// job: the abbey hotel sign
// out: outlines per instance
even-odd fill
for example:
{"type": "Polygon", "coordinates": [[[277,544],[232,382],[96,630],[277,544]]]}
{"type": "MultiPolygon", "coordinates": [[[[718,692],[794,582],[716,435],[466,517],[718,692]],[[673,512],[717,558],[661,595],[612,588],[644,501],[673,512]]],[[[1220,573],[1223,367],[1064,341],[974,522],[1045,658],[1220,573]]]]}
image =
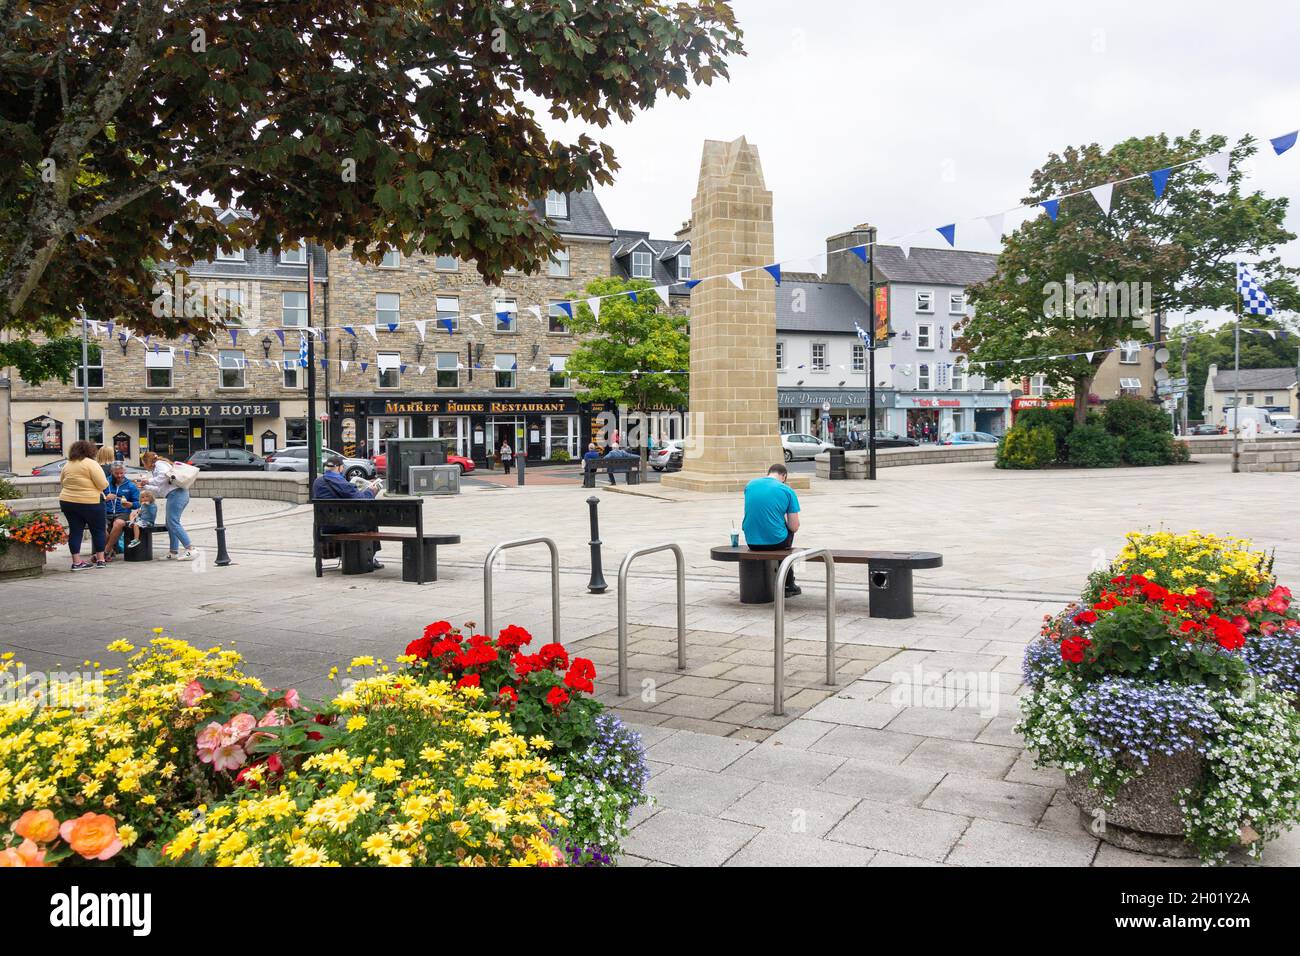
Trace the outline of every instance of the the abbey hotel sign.
{"type": "Polygon", "coordinates": [[[280,403],[276,401],[232,401],[226,402],[131,402],[108,403],[108,416],[113,419],[154,418],[220,418],[277,417],[280,413],[280,403]]]}

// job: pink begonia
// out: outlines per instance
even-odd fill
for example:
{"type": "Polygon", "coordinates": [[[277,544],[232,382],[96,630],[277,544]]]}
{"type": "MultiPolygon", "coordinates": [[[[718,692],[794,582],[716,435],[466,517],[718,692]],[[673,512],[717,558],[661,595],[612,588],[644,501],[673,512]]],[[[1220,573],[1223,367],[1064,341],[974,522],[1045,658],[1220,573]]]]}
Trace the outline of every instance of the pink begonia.
{"type": "Polygon", "coordinates": [[[261,727],[272,726],[284,726],[288,724],[288,719],[286,715],[276,708],[272,708],[259,720],[257,726],[261,727]]]}
{"type": "Polygon", "coordinates": [[[213,766],[215,770],[236,770],[245,763],[246,755],[243,749],[236,744],[227,744],[213,751],[213,766]]]}
{"type": "Polygon", "coordinates": [[[252,714],[246,712],[235,715],[227,723],[225,729],[225,740],[229,743],[237,743],[247,737],[258,725],[257,720],[252,714]]]}
{"type": "Polygon", "coordinates": [[[196,742],[198,754],[202,762],[207,763],[212,762],[214,751],[222,745],[225,729],[221,723],[212,722],[197,735],[196,742]]]}
{"type": "Polygon", "coordinates": [[[180,700],[183,706],[188,708],[196,706],[206,692],[198,680],[191,680],[182,691],[180,696],[180,700]]]}
{"type": "Polygon", "coordinates": [[[299,693],[294,689],[289,689],[284,696],[284,702],[287,707],[291,709],[296,709],[300,707],[301,703],[299,693]]]}

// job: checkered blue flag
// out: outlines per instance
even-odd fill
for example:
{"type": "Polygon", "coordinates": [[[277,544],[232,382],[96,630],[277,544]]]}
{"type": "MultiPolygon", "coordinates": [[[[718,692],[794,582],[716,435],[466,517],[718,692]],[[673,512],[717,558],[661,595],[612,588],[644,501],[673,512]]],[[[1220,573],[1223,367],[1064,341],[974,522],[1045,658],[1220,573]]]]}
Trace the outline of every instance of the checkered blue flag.
{"type": "Polygon", "coordinates": [[[1270,300],[1259,284],[1258,280],[1244,263],[1237,263],[1237,289],[1242,301],[1243,311],[1253,314],[1269,316],[1274,315],[1274,309],[1270,300]]]}
{"type": "Polygon", "coordinates": [[[860,325],[855,321],[854,326],[857,337],[865,344],[869,345],[869,337],[866,331],[862,329],[860,325]]]}
{"type": "Polygon", "coordinates": [[[308,368],[308,347],[307,340],[305,335],[300,335],[300,346],[298,356],[298,362],[300,368],[308,368]]]}

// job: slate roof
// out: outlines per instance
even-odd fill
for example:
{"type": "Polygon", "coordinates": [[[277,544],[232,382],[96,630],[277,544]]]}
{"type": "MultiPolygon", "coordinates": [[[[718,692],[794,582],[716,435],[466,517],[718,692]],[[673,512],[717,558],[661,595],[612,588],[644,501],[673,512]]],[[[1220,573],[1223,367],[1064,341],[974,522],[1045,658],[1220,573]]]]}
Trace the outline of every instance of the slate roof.
{"type": "MultiPolygon", "coordinates": [[[[243,262],[227,261],[197,261],[189,269],[189,274],[202,277],[226,277],[236,279],[271,279],[307,281],[307,264],[282,264],[279,260],[279,254],[266,250],[245,249],[243,253],[243,262]]],[[[310,244],[307,249],[313,261],[314,277],[318,282],[327,280],[328,271],[326,250],[321,246],[310,244]]],[[[222,212],[222,217],[252,218],[250,211],[229,209],[222,212]]],[[[169,269],[174,264],[168,263],[169,269]]]]}
{"type": "MultiPolygon", "coordinates": [[[[1281,367],[1283,368],[1240,369],[1240,388],[1253,390],[1264,389],[1275,389],[1284,392],[1297,384],[1297,375],[1295,367],[1281,367]]],[[[1219,392],[1232,392],[1238,374],[1230,370],[1218,372],[1214,379],[1214,391],[1219,392]]]]}
{"type": "MultiPolygon", "coordinates": [[[[566,219],[554,218],[550,220],[552,227],[564,235],[584,236],[613,239],[617,233],[592,190],[585,191],[568,193],[569,217],[566,219]]],[[[530,203],[534,211],[539,217],[546,218],[546,207],[545,196],[530,203]]]]}
{"type": "Polygon", "coordinates": [[[868,305],[849,284],[818,281],[793,280],[783,275],[783,282],[776,289],[776,327],[779,332],[821,332],[855,334],[854,322],[866,328],[869,322],[868,305]],[[795,311],[796,291],[802,311],[795,311]]]}
{"type": "MultiPolygon", "coordinates": [[[[611,247],[611,273],[618,278],[632,279],[630,252],[640,244],[652,252],[650,281],[655,285],[678,284],[675,257],[682,251],[689,252],[690,243],[679,240],[650,239],[648,232],[632,230],[617,230],[617,237],[611,247]]],[[[670,291],[674,294],[688,294],[685,285],[678,285],[670,291]]]]}
{"type": "Polygon", "coordinates": [[[901,247],[882,245],[877,249],[876,262],[877,275],[890,282],[947,285],[966,287],[987,279],[996,272],[997,254],[950,249],[914,247],[910,249],[910,254],[905,258],[901,247]]]}

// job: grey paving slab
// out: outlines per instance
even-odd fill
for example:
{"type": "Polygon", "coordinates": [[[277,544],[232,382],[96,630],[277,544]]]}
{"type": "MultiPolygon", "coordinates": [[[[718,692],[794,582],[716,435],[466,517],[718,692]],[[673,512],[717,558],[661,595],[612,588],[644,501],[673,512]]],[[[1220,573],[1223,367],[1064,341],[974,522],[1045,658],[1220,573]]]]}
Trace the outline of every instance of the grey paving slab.
{"type": "Polygon", "coordinates": [[[1072,835],[989,820],[974,820],[945,862],[966,866],[1085,866],[1091,863],[1099,843],[1097,839],[1083,835],[1072,835]]]}
{"type": "Polygon", "coordinates": [[[969,818],[920,808],[895,805],[863,800],[829,832],[828,839],[939,862],[944,859],[970,823],[969,818]]]}
{"type": "Polygon", "coordinates": [[[727,767],[723,772],[770,782],[808,786],[816,786],[832,773],[844,761],[841,757],[775,746],[768,744],[761,744],[727,767]]]}
{"type": "Polygon", "coordinates": [[[837,695],[828,698],[809,710],[806,715],[810,719],[826,722],[879,729],[887,725],[902,712],[902,708],[881,702],[877,699],[865,700],[837,695]]]}
{"type": "Polygon", "coordinates": [[[808,836],[780,832],[775,830],[763,830],[726,862],[726,867],[859,867],[869,865],[879,854],[875,850],[813,838],[808,836]]]}
{"type": "Polygon", "coordinates": [[[884,726],[890,731],[957,740],[972,741],[983,732],[990,722],[989,718],[967,711],[945,710],[927,707],[909,707],[900,712],[884,726]]]}
{"type": "Polygon", "coordinates": [[[906,764],[1001,779],[1015,762],[1019,752],[1011,748],[929,737],[924,739],[905,759],[906,764]]]}
{"type": "Polygon", "coordinates": [[[751,742],[684,731],[680,731],[647,749],[647,757],[659,761],[703,770],[720,771],[729,766],[757,745],[751,742]]]}
{"type": "Polygon", "coordinates": [[[1040,787],[951,773],[946,775],[921,805],[926,808],[965,814],[981,818],[1031,826],[1038,825],[1052,799],[1054,791],[1040,787]]]}
{"type": "Polygon", "coordinates": [[[861,759],[879,763],[900,763],[912,753],[926,738],[915,735],[844,725],[838,725],[807,748],[819,752],[861,759]]]}
{"type": "Polygon", "coordinates": [[[944,771],[869,762],[864,760],[848,759],[818,786],[821,789],[883,803],[913,806],[921,806],[945,777],[944,771]]]}
{"type": "Polygon", "coordinates": [[[720,813],[722,818],[797,835],[822,836],[844,817],[858,802],[857,798],[807,787],[765,782],[751,789],[720,813]]]}
{"type": "Polygon", "coordinates": [[[633,829],[624,842],[624,852],[648,859],[680,866],[720,866],[761,831],[757,827],[672,809],[663,809],[633,829]]]}
{"type": "Polygon", "coordinates": [[[649,780],[647,790],[662,807],[710,816],[718,816],[759,784],[754,780],[681,766],[673,766],[649,780]]]}

